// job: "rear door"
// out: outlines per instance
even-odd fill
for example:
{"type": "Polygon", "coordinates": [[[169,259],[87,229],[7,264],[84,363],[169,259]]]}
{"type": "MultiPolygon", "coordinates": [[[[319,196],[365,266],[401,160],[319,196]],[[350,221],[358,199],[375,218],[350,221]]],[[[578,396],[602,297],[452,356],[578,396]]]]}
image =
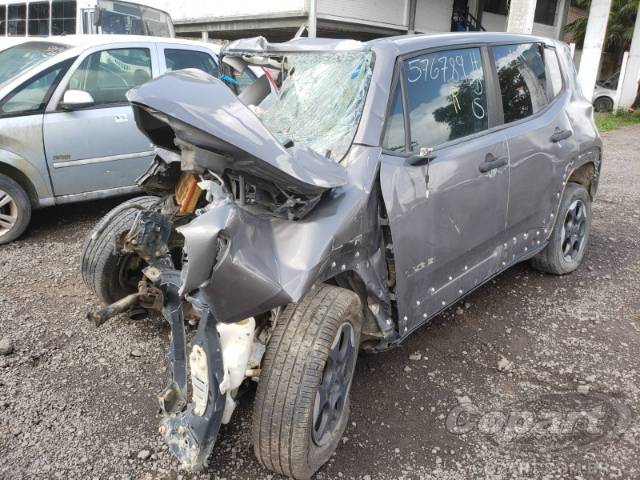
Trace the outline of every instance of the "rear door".
{"type": "Polygon", "coordinates": [[[380,177],[382,191],[387,210],[392,238],[396,272],[396,293],[402,334],[406,334],[465,293],[481,283],[500,268],[502,250],[500,246],[505,227],[509,178],[507,145],[503,133],[492,130],[497,120],[494,116],[496,97],[488,93],[487,86],[494,82],[486,50],[480,47],[472,47],[426,53],[405,59],[401,66],[387,123],[380,177]],[[422,147],[433,148],[431,161],[425,165],[411,165],[411,156],[419,153],[422,147]]]}
{"type": "Polygon", "coordinates": [[[132,110],[126,99],[127,91],[146,82],[158,74],[155,43],[136,43],[94,49],[81,56],[62,81],[45,113],[43,130],[45,150],[55,196],[129,187],[133,186],[136,178],[142,173],[153,159],[153,147],[136,126],[132,110]],[[90,94],[95,101],[92,106],[71,111],[64,111],[58,107],[66,90],[81,90],[90,94]]]}
{"type": "Polygon", "coordinates": [[[565,110],[570,95],[565,86],[555,50],[538,43],[491,46],[491,53],[496,66],[501,100],[499,105],[504,116],[504,133],[507,139],[511,159],[510,174],[509,205],[507,220],[507,229],[513,245],[510,259],[511,263],[529,255],[535,250],[543,247],[554,223],[554,215],[563,190],[563,183],[571,159],[577,155],[578,148],[573,135],[573,129],[565,110]]]}
{"type": "Polygon", "coordinates": [[[192,45],[183,45],[168,43],[159,45],[159,49],[160,65],[163,72],[167,72],[190,68],[195,68],[203,71],[213,76],[224,80],[227,84],[237,95],[254,83],[257,77],[247,66],[241,73],[227,65],[220,67],[217,57],[209,48],[192,45]]]}
{"type": "Polygon", "coordinates": [[[205,48],[192,45],[184,45],[168,43],[162,44],[157,45],[159,49],[160,67],[163,73],[190,68],[195,68],[205,72],[215,77],[218,77],[218,64],[217,59],[211,51],[205,48]]]}

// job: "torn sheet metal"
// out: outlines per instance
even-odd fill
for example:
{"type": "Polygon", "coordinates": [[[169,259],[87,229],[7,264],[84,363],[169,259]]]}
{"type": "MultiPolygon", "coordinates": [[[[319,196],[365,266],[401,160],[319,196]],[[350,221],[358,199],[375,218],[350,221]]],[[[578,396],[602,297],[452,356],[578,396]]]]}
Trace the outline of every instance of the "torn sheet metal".
{"type": "Polygon", "coordinates": [[[298,51],[309,52],[329,52],[354,51],[371,50],[366,44],[355,40],[347,39],[315,38],[301,37],[282,43],[272,43],[262,36],[235,40],[231,42],[221,50],[221,56],[238,54],[245,55],[250,53],[267,54],[289,53],[298,51]]]}
{"type": "Polygon", "coordinates": [[[149,267],[157,270],[148,277],[154,278],[157,288],[161,289],[165,298],[162,314],[171,327],[171,340],[168,355],[170,372],[168,385],[159,397],[160,410],[163,416],[160,428],[160,432],[172,453],[188,468],[199,468],[205,465],[214,445],[222,421],[225,405],[225,396],[219,390],[224,377],[224,370],[219,336],[216,327],[216,319],[207,311],[203,311],[196,334],[192,340],[191,373],[193,401],[188,403],[188,380],[185,326],[182,302],[178,292],[180,274],[166,265],[159,267],[149,267]],[[195,364],[200,363],[200,368],[195,364]]]}
{"type": "Polygon", "coordinates": [[[234,322],[300,299],[314,284],[348,271],[361,279],[373,303],[381,305],[378,315],[380,323],[385,325],[391,317],[389,295],[384,281],[386,274],[381,233],[377,225],[378,199],[370,193],[376,188],[378,148],[353,147],[349,156],[350,180],[347,185],[332,190],[320,204],[301,222],[255,214],[240,206],[228,197],[219,198],[211,203],[200,216],[178,230],[184,236],[187,261],[183,267],[181,293],[186,294],[197,288],[216,317],[223,322],[234,322]]]}
{"type": "MultiPolygon", "coordinates": [[[[286,148],[276,140],[257,117],[220,81],[199,70],[192,69],[169,73],[128,92],[127,97],[134,107],[143,107],[149,112],[164,112],[163,118],[178,138],[186,143],[220,155],[199,159],[201,167],[220,172],[228,168],[247,173],[269,180],[297,192],[308,194],[318,194],[327,189],[346,184],[346,174],[343,167],[303,145],[286,148]]],[[[136,118],[139,123],[146,121],[137,113],[136,118]]],[[[143,124],[143,132],[148,132],[143,124]]]]}

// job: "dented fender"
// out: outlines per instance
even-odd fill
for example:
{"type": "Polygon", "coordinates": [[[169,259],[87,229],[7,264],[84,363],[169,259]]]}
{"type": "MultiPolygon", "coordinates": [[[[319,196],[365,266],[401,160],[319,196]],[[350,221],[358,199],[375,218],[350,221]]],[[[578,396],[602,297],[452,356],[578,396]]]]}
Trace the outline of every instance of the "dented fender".
{"type": "Polygon", "coordinates": [[[213,202],[193,221],[179,229],[185,240],[184,250],[187,260],[183,266],[180,293],[185,295],[196,289],[217,319],[222,322],[235,322],[299,300],[317,283],[350,272],[356,275],[363,284],[368,305],[376,305],[375,312],[379,325],[389,328],[392,316],[389,295],[385,280],[387,274],[378,214],[378,196],[371,193],[378,187],[377,178],[380,152],[378,148],[355,146],[349,158],[353,161],[349,167],[350,182],[345,186],[331,190],[309,215],[298,221],[255,213],[225,198],[213,202]]]}

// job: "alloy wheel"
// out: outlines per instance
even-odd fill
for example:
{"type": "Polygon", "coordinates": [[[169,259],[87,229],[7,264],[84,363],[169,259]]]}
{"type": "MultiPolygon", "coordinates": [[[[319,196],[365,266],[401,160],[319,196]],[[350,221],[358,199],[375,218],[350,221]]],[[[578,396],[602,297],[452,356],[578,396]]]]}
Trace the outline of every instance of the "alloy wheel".
{"type": "Polygon", "coordinates": [[[0,190],[0,237],[8,233],[15,225],[18,219],[18,207],[15,201],[7,192],[0,190]]]}
{"type": "Polygon", "coordinates": [[[347,399],[353,374],[353,367],[357,356],[357,352],[354,329],[350,323],[344,322],[338,330],[331,347],[323,373],[322,380],[317,392],[314,404],[312,437],[315,444],[319,446],[326,443],[337,426],[347,404],[347,399]]]}
{"type": "Polygon", "coordinates": [[[584,247],[587,227],[587,210],[585,204],[580,200],[575,200],[570,206],[567,212],[563,225],[561,239],[562,254],[565,261],[574,262],[584,247]]]}

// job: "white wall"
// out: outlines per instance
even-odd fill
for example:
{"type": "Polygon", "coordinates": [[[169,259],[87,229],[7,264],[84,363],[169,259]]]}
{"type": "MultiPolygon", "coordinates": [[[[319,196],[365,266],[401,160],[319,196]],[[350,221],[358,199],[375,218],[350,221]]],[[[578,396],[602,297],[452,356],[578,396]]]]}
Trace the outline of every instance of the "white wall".
{"type": "Polygon", "coordinates": [[[507,24],[507,17],[505,16],[487,12],[483,12],[481,22],[484,28],[489,32],[505,32],[507,24]]]}
{"type": "Polygon", "coordinates": [[[169,12],[174,22],[181,22],[187,20],[192,20],[216,18],[270,16],[276,16],[280,14],[305,11],[306,4],[305,0],[244,0],[222,1],[200,0],[142,0],[147,4],[155,6],[169,12]]]}
{"type": "MultiPolygon", "coordinates": [[[[489,32],[505,32],[507,25],[507,17],[503,15],[500,15],[487,12],[483,12],[481,25],[489,32]]],[[[556,38],[557,28],[554,26],[537,23],[534,22],[532,34],[534,35],[552,38],[556,38]]]]}
{"type": "MultiPolygon", "coordinates": [[[[147,3],[167,11],[175,22],[194,21],[214,18],[253,17],[277,17],[284,14],[298,13],[304,15],[307,10],[308,0],[233,0],[228,2],[205,0],[141,0],[147,3]]],[[[317,0],[317,17],[357,23],[394,27],[400,29],[408,28],[409,0],[317,0]]],[[[423,32],[449,32],[450,26],[453,0],[417,0],[416,13],[416,30],[423,32]]],[[[470,0],[470,6],[475,5],[475,0],[470,0]]]]}
{"type": "Polygon", "coordinates": [[[556,38],[557,32],[557,28],[554,26],[544,24],[534,23],[533,28],[532,34],[534,35],[551,38],[556,38]]]}
{"type": "Polygon", "coordinates": [[[453,4],[453,0],[417,0],[415,26],[416,31],[425,33],[438,32],[449,32],[451,29],[451,19],[453,4]]]}
{"type": "Polygon", "coordinates": [[[386,25],[401,28],[407,28],[409,0],[317,0],[317,11],[319,17],[330,18],[357,23],[367,23],[375,25],[386,25]]]}

